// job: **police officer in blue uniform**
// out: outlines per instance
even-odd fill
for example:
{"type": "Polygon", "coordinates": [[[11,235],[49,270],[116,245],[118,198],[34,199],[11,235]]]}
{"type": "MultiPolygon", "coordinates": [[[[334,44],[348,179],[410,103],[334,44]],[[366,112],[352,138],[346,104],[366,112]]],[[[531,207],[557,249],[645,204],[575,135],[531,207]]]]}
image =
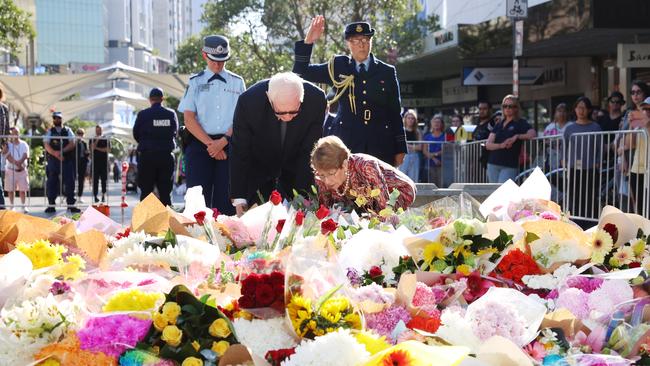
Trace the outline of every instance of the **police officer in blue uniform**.
{"type": "Polygon", "coordinates": [[[335,55],[325,64],[310,64],[313,45],[323,34],[326,20],[321,16],[317,16],[313,20],[305,39],[295,43],[295,57],[293,71],[307,80],[317,83],[326,83],[335,87],[338,92],[331,102],[338,101],[338,111],[330,132],[342,139],[353,153],[367,153],[395,166],[400,166],[407,151],[404,129],[401,116],[401,103],[398,83],[394,67],[376,59],[372,53],[372,38],[375,32],[367,22],[358,22],[347,25],[344,34],[351,56],[335,55]]]}
{"type": "Polygon", "coordinates": [[[230,49],[228,39],[218,35],[204,37],[203,57],[207,63],[207,68],[190,78],[188,87],[178,107],[178,111],[183,113],[186,128],[189,133],[184,151],[186,167],[187,187],[202,185],[207,207],[216,208],[224,214],[234,214],[234,208],[231,204],[229,197],[229,145],[232,134],[233,114],[239,95],[245,91],[245,81],[239,76],[225,69],[225,63],[230,57],[230,49]]]}
{"type": "Polygon", "coordinates": [[[52,116],[53,120],[53,125],[46,133],[44,140],[44,144],[47,154],[46,176],[47,174],[46,190],[48,201],[48,206],[45,211],[47,213],[55,213],[55,209],[56,199],[60,192],[60,178],[62,178],[63,184],[63,188],[68,206],[68,210],[73,213],[77,213],[81,211],[73,205],[76,203],[74,192],[75,184],[75,137],[73,132],[68,126],[63,126],[62,112],[54,112],[52,116]]]}
{"type": "Polygon", "coordinates": [[[138,144],[138,185],[141,191],[140,201],[144,199],[157,188],[160,201],[165,205],[171,205],[171,194],[173,183],[173,175],[175,163],[172,152],[175,148],[175,139],[178,129],[178,123],[177,116],[174,110],[162,106],[163,98],[163,91],[158,88],[153,88],[148,95],[151,107],[143,110],[138,113],[133,129],[133,135],[138,144]]]}

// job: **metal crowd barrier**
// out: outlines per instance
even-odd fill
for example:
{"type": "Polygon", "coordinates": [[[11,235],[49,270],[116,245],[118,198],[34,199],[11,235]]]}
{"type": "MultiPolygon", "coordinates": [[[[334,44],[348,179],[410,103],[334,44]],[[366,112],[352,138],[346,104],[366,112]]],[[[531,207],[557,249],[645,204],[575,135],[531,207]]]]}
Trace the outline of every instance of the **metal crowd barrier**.
{"type": "MultiPolygon", "coordinates": [[[[29,157],[25,166],[29,181],[29,189],[25,192],[26,199],[24,205],[21,201],[18,191],[14,192],[14,202],[12,206],[9,199],[5,197],[5,208],[10,209],[43,209],[49,206],[47,185],[48,177],[48,159],[57,159],[52,157],[48,158],[48,154],[44,146],[45,139],[58,140],[61,145],[68,140],[80,141],[77,136],[55,137],[20,135],[22,136],[0,135],[0,139],[7,147],[3,149],[1,160],[2,186],[4,192],[8,192],[8,188],[15,188],[16,176],[16,171],[10,172],[14,167],[6,158],[5,150],[10,148],[10,139],[17,137],[21,140],[26,142],[29,147],[29,157]]],[[[90,198],[82,203],[76,201],[74,207],[81,208],[96,204],[94,200],[93,184],[97,170],[90,144],[91,140],[107,140],[109,149],[106,160],[106,178],[107,188],[104,202],[100,203],[110,206],[120,205],[119,197],[109,195],[109,186],[112,168],[109,157],[112,144],[120,145],[124,149],[123,143],[119,139],[112,137],[105,137],[99,138],[93,137],[83,138],[88,148],[88,167],[84,172],[84,179],[90,178],[90,182],[84,180],[84,193],[91,192],[90,198]]],[[[55,202],[55,208],[68,208],[65,192],[64,166],[66,158],[58,162],[59,168],[58,184],[59,188],[55,202]]],[[[78,177],[81,160],[79,154],[79,150],[76,145],[67,159],[73,159],[72,177],[74,197],[77,201],[79,190],[78,177]]],[[[101,182],[98,182],[97,196],[101,198],[101,182]]]]}
{"type": "MultiPolygon", "coordinates": [[[[644,130],[620,131],[576,134],[566,141],[562,135],[544,136],[523,142],[522,151],[519,157],[519,173],[515,179],[518,184],[522,183],[533,170],[538,167],[544,172],[552,186],[552,199],[561,204],[570,214],[573,219],[592,221],[596,222],[604,205],[613,205],[625,212],[636,213],[646,217],[650,216],[650,159],[648,145],[648,133],[644,130]],[[590,169],[584,166],[576,151],[583,149],[587,152],[585,162],[593,161],[597,163],[590,169]]],[[[409,147],[417,145],[421,148],[408,151],[420,154],[420,167],[418,179],[413,179],[419,183],[433,183],[440,188],[446,188],[452,183],[487,183],[485,141],[451,142],[409,141],[409,147]],[[441,152],[441,166],[433,166],[424,152],[430,149],[441,152]]]]}

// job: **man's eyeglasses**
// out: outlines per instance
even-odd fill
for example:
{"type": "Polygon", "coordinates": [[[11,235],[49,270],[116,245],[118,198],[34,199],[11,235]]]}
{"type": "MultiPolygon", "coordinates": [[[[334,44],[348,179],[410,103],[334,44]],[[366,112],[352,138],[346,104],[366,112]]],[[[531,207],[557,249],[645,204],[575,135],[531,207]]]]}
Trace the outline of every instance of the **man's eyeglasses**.
{"type": "Polygon", "coordinates": [[[274,110],[274,114],[277,116],[292,115],[296,115],[300,113],[301,108],[297,109],[299,110],[292,111],[278,112],[274,110]]]}
{"type": "Polygon", "coordinates": [[[614,104],[622,105],[624,103],[620,100],[615,100],[613,99],[608,102],[614,104]]]}
{"type": "Polygon", "coordinates": [[[518,107],[517,105],[513,104],[505,104],[501,107],[504,109],[517,109],[518,107]]]}
{"type": "Polygon", "coordinates": [[[348,39],[349,42],[355,45],[359,45],[361,44],[365,45],[370,43],[370,39],[368,38],[351,38],[353,39],[348,39]]]}

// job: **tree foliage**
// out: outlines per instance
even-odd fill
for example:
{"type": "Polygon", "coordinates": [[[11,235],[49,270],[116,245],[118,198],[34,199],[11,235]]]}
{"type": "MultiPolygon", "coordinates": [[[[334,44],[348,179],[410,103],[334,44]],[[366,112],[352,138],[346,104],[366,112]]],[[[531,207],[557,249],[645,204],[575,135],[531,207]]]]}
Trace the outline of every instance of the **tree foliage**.
{"type": "MultiPolygon", "coordinates": [[[[421,9],[418,1],[408,0],[226,0],[209,0],[204,6],[202,20],[206,25],[204,34],[222,34],[229,37],[233,56],[228,65],[229,69],[243,76],[248,85],[281,71],[291,70],[293,59],[293,42],[304,38],[313,16],[321,14],[326,18],[326,28],[323,36],[316,45],[311,62],[326,62],[333,54],[347,54],[342,33],[346,24],[355,21],[368,21],[377,29],[373,43],[373,53],[379,58],[390,63],[395,63],[399,57],[407,57],[418,53],[422,50],[424,34],[428,31],[437,29],[436,18],[425,18],[419,14],[421,9]]],[[[204,67],[203,61],[198,65],[186,60],[200,56],[200,41],[192,45],[197,40],[190,40],[178,50],[179,70],[196,72],[204,67]]]]}
{"type": "Polygon", "coordinates": [[[11,53],[14,54],[18,50],[19,44],[19,39],[23,37],[32,37],[35,35],[35,31],[30,20],[31,14],[17,7],[13,0],[0,0],[0,47],[5,48],[11,53]]]}

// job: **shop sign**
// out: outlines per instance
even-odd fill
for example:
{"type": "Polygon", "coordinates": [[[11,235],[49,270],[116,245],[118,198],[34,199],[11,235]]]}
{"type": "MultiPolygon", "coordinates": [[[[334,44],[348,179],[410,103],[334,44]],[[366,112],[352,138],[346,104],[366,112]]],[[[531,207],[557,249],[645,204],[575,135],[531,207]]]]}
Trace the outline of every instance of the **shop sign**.
{"type": "Polygon", "coordinates": [[[440,106],[442,102],[441,98],[402,98],[402,107],[407,108],[429,107],[433,107],[440,106]]]}
{"type": "MultiPolygon", "coordinates": [[[[509,67],[498,68],[480,67],[463,67],[463,80],[462,84],[467,86],[478,85],[512,85],[513,81],[513,68],[509,67]]],[[[538,83],[545,69],[541,67],[519,67],[519,81],[520,85],[532,85],[538,83]]]]}
{"type": "Polygon", "coordinates": [[[443,80],[442,85],[442,104],[451,104],[464,102],[471,101],[476,101],[478,97],[478,90],[476,86],[465,86],[461,84],[461,81],[458,77],[453,79],[443,80]]]}
{"type": "Polygon", "coordinates": [[[650,68],[650,44],[618,44],[618,55],[617,66],[620,68],[650,68]]]}

